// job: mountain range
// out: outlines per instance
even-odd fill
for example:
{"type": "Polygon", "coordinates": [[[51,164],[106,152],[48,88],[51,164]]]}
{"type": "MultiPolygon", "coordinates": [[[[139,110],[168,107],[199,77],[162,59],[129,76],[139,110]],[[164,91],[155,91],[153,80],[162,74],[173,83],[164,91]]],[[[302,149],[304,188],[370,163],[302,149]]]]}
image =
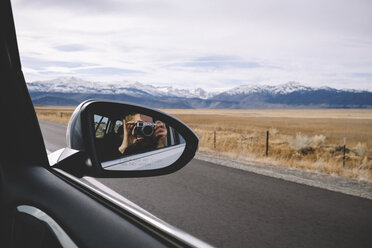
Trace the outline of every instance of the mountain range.
{"type": "Polygon", "coordinates": [[[76,77],[60,77],[52,80],[27,82],[28,87],[33,103],[37,105],[76,105],[85,100],[90,98],[123,101],[158,108],[235,108],[239,109],[246,108],[372,108],[372,92],[360,90],[343,90],[327,87],[309,87],[296,82],[291,82],[279,85],[242,85],[223,92],[207,91],[201,88],[191,89],[180,89],[169,86],[165,87],[160,87],[151,85],[143,84],[139,82],[121,82],[107,83],[87,81],[76,77]]]}

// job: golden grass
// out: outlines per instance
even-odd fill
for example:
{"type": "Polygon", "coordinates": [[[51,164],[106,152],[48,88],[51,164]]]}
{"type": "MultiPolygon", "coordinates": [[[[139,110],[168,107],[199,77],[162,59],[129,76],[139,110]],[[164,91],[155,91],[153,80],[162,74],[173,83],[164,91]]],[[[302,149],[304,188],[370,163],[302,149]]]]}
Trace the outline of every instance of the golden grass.
{"type": "Polygon", "coordinates": [[[36,106],[35,108],[38,119],[42,120],[46,120],[56,122],[67,124],[68,124],[70,118],[75,108],[76,107],[70,107],[50,106],[36,106]]]}
{"type": "Polygon", "coordinates": [[[317,170],[331,174],[333,173],[347,177],[372,180],[372,110],[347,110],[343,109],[333,110],[208,110],[177,110],[169,109],[164,112],[172,114],[186,123],[196,132],[200,139],[200,151],[209,151],[221,153],[236,158],[240,157],[253,159],[275,165],[285,165],[305,169],[317,170]],[[269,142],[269,157],[265,158],[266,142],[266,130],[270,131],[269,142]],[[345,167],[343,167],[343,147],[344,137],[346,137],[346,160],[345,167]],[[216,148],[214,148],[214,129],[216,129],[216,148]]]}
{"type": "MultiPolygon", "coordinates": [[[[234,110],[186,109],[182,110],[176,109],[165,109],[164,111],[177,117],[191,127],[199,137],[200,141],[199,151],[217,152],[235,158],[247,158],[279,166],[288,166],[319,171],[354,178],[372,180],[372,110],[351,110],[347,109],[327,110],[234,110]],[[266,130],[270,131],[269,144],[269,156],[265,157],[266,130]],[[344,137],[346,137],[346,163],[343,167],[343,147],[344,137]],[[214,148],[214,129],[216,129],[216,143],[214,148]]],[[[74,112],[72,107],[35,107],[39,119],[68,123],[69,116],[74,112]]]]}

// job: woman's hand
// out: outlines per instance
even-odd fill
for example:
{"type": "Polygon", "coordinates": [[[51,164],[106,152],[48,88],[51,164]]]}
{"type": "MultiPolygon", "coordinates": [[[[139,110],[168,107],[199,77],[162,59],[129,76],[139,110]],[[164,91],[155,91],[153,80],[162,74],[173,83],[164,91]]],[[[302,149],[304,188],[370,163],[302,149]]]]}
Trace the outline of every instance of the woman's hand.
{"type": "Polygon", "coordinates": [[[157,124],[155,127],[154,137],[158,140],[157,143],[157,147],[155,148],[160,148],[164,147],[166,138],[167,136],[167,130],[164,125],[163,122],[159,121],[154,122],[157,124]]]}
{"type": "Polygon", "coordinates": [[[136,123],[132,121],[128,122],[125,120],[123,120],[123,139],[122,143],[118,149],[121,154],[125,154],[124,153],[126,149],[136,143],[136,139],[132,134],[131,132],[135,124],[136,123]]]}

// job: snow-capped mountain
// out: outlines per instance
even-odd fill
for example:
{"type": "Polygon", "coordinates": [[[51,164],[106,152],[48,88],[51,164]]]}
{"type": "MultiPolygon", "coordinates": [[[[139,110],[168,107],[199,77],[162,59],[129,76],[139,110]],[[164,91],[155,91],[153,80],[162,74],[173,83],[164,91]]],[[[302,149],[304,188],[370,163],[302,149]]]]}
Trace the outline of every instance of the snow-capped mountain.
{"type": "Polygon", "coordinates": [[[340,91],[351,92],[363,92],[360,90],[349,89],[339,90],[327,86],[317,87],[312,87],[301,84],[297,82],[288,82],[288,83],[276,85],[265,85],[267,84],[260,85],[242,85],[221,93],[232,96],[237,95],[263,94],[276,95],[282,95],[289,94],[293,92],[307,91],[311,91],[322,90],[340,92],[340,91]]]}
{"type": "Polygon", "coordinates": [[[136,97],[146,96],[161,97],[172,97],[195,98],[206,99],[216,94],[212,92],[208,92],[201,88],[193,89],[180,89],[169,86],[163,87],[159,87],[143,84],[139,82],[135,82],[133,83],[124,81],[120,82],[107,83],[88,81],[74,77],[60,77],[52,80],[42,81],[36,81],[27,83],[29,91],[36,92],[74,93],[89,94],[114,94],[112,95],[127,94],[136,97]]]}
{"type": "Polygon", "coordinates": [[[242,85],[220,93],[213,92],[209,92],[201,88],[193,89],[181,89],[168,86],[155,86],[138,82],[115,82],[109,83],[88,81],[74,77],[62,77],[51,80],[45,81],[36,81],[27,83],[33,102],[37,104],[48,105],[76,105],[85,100],[91,98],[126,101],[158,108],[299,108],[372,108],[372,92],[357,90],[341,90],[328,87],[314,87],[306,86],[296,82],[290,82],[285,84],[275,85],[242,85]]]}
{"type": "Polygon", "coordinates": [[[311,90],[315,88],[313,88],[306,86],[300,84],[296,82],[289,82],[289,83],[278,85],[242,85],[234,88],[225,92],[228,95],[239,95],[258,94],[256,93],[265,94],[288,94],[295,91],[307,90],[311,90]]]}
{"type": "Polygon", "coordinates": [[[87,93],[91,93],[95,92],[99,85],[98,83],[84,80],[79,78],[73,77],[60,77],[55,79],[43,81],[36,81],[27,83],[27,88],[28,86],[29,91],[42,92],[50,92],[71,93],[82,92],[87,93]]]}

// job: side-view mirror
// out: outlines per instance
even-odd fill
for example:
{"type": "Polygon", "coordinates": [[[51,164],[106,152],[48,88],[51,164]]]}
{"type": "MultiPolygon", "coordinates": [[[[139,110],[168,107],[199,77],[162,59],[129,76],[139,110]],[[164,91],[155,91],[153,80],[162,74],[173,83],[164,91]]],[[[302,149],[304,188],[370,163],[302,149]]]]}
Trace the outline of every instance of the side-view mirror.
{"type": "Polygon", "coordinates": [[[198,139],[194,132],[182,122],[171,116],[160,111],[136,105],[118,102],[89,100],[80,104],[75,110],[69,122],[66,135],[67,147],[49,155],[52,166],[66,171],[76,176],[111,177],[138,177],[162,175],[174,172],[186,165],[194,156],[198,146],[198,139]]]}

